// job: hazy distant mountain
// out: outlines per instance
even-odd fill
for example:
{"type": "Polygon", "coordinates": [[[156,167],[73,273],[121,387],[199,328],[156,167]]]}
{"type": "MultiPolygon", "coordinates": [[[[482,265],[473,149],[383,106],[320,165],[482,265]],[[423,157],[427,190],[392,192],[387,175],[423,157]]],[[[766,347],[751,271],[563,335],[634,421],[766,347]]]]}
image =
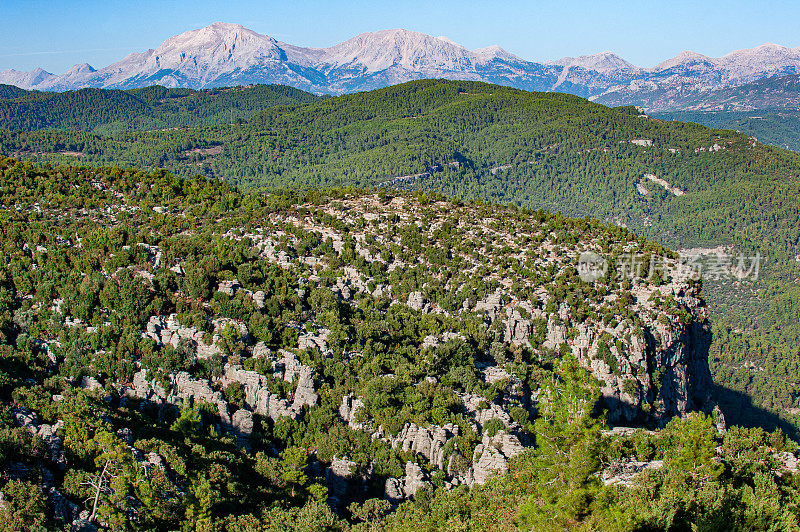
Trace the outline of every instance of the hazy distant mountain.
{"type": "Polygon", "coordinates": [[[546,62],[546,64],[556,65],[564,67],[579,67],[584,69],[598,72],[621,71],[641,71],[643,70],[626,61],[617,55],[611,52],[605,52],[589,55],[584,55],[577,57],[565,57],[559,60],[546,62]]]}
{"type": "Polygon", "coordinates": [[[157,84],[169,87],[201,88],[259,83],[279,83],[317,92],[342,93],[370,89],[414,79],[431,78],[467,79],[489,81],[536,90],[547,90],[558,78],[561,67],[542,65],[525,61],[495,46],[472,51],[443,37],[435,37],[400,29],[366,33],[329,48],[305,48],[283,43],[237,24],[215,23],[210,26],[171,37],[154,49],[131,54],[119,62],[97,70],[87,65],[76,66],[63,75],[55,76],[43,71],[28,72],[0,71],[0,82],[28,89],[45,90],[69,90],[84,87],[131,88],[157,84]]]}
{"type": "Polygon", "coordinates": [[[25,89],[29,89],[40,86],[46,86],[47,81],[55,77],[50,73],[40,68],[38,68],[30,72],[23,72],[12,69],[0,71],[0,83],[8,85],[13,85],[25,89]]]}
{"type": "Polygon", "coordinates": [[[753,111],[767,109],[777,110],[781,109],[792,110],[800,110],[800,75],[793,74],[785,76],[766,78],[742,85],[715,90],[696,93],[690,93],[674,108],[687,111],[725,111],[734,112],[753,111]]]}
{"type": "Polygon", "coordinates": [[[531,90],[548,91],[554,90],[576,94],[610,105],[635,104],[654,109],[669,109],[712,91],[737,86],[760,79],[800,73],[800,48],[792,49],[773,44],[733,52],[721,58],[711,58],[688,50],[650,69],[638,67],[610,52],[572,57],[541,63],[524,60],[496,46],[470,50],[444,37],[436,37],[401,29],[365,33],[328,48],[307,48],[281,42],[236,24],[218,22],[207,27],[186,32],[168,39],[156,48],[129,55],[120,61],[96,70],[88,64],[77,65],[64,74],[54,75],[39,68],[31,72],[0,71],[0,82],[28,89],[59,91],[85,87],[132,88],[158,84],[168,87],[202,88],[260,83],[273,83],[289,85],[313,92],[338,94],[372,89],[415,79],[434,78],[478,80],[531,90]]]}
{"type": "Polygon", "coordinates": [[[646,75],[634,77],[628,84],[612,87],[594,98],[597,102],[609,105],[637,104],[652,110],[682,109],[686,103],[709,98],[719,90],[738,86],[762,79],[778,77],[800,73],[800,48],[792,49],[774,44],[765,44],[755,48],[735,51],[720,58],[712,58],[690,51],[685,51],[647,71],[646,75]]]}

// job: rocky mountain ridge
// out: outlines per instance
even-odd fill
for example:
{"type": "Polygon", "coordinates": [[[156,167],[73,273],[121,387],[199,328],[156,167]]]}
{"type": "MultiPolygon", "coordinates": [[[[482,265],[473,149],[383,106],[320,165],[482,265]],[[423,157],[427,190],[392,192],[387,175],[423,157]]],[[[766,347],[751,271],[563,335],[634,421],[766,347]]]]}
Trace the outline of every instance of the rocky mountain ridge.
{"type": "MultiPolygon", "coordinates": [[[[446,488],[484,483],[492,476],[508,470],[509,461],[534,443],[515,409],[534,413],[547,398],[541,395],[507,357],[520,350],[532,350],[542,358],[572,356],[599,381],[609,423],[630,426],[663,426],[669,419],[697,410],[712,411],[707,355],[710,338],[707,313],[689,268],[664,254],[663,280],[654,283],[643,277],[631,277],[622,290],[603,284],[597,291],[583,287],[583,301],[553,296],[553,286],[535,281],[542,274],[560,284],[573,276],[581,254],[602,251],[591,236],[576,248],[561,247],[546,225],[524,224],[512,233],[502,215],[461,206],[459,216],[447,216],[452,206],[443,200],[427,206],[408,196],[383,200],[376,195],[348,196],[327,205],[302,204],[294,211],[273,214],[263,226],[230,229],[223,237],[233,242],[245,242],[270,263],[287,271],[307,271],[297,294],[331,293],[343,306],[357,308],[373,298],[389,300],[389,307],[403,306],[416,315],[452,323],[453,329],[426,336],[419,349],[432,354],[470,342],[463,324],[472,322],[496,335],[490,351],[474,362],[484,385],[499,391],[495,400],[476,391],[454,390],[453,395],[467,425],[407,422],[400,427],[379,422],[368,391],[356,388],[343,396],[337,410],[343,423],[402,453],[409,453],[444,474],[446,488]],[[432,271],[447,291],[464,297],[458,305],[434,299],[431,284],[405,294],[400,284],[383,282],[371,274],[376,268],[399,272],[419,268],[432,271]],[[460,234],[461,245],[449,249],[450,260],[438,264],[431,251],[448,245],[444,234],[460,234]],[[328,254],[323,256],[301,252],[306,234],[327,242],[328,254]],[[488,279],[496,288],[482,296],[467,284],[475,275],[488,279]],[[474,449],[459,449],[458,439],[467,430],[482,437],[474,449]],[[406,229],[416,230],[428,250],[419,256],[406,229]],[[335,266],[349,253],[359,257],[360,266],[335,266]],[[504,259],[526,265],[523,271],[506,270],[504,259]],[[505,245],[506,251],[481,261],[495,245],[505,245]],[[460,274],[449,268],[460,263],[460,274]],[[391,248],[393,259],[381,252],[391,248]]],[[[253,342],[247,321],[215,317],[211,334],[181,323],[178,315],[151,316],[141,335],[159,348],[192,345],[197,360],[223,360],[220,376],[204,379],[179,370],[158,381],[144,368],[135,372],[131,385],[104,378],[120,395],[171,410],[205,402],[218,413],[220,431],[234,434],[245,447],[253,434],[256,415],[277,423],[284,417],[300,422],[318,405],[322,369],[308,358],[308,351],[334,358],[332,332],[321,316],[293,325],[300,330],[295,349],[272,351],[262,342],[253,342]],[[243,403],[234,408],[225,394],[231,384],[242,387],[243,403]],[[224,338],[245,346],[236,358],[228,355],[224,338]],[[281,380],[292,384],[288,394],[275,384],[281,380]]],[[[405,476],[386,479],[385,498],[395,502],[413,496],[419,488],[430,484],[428,474],[412,461],[405,464],[405,476]]],[[[214,301],[252,301],[257,308],[265,305],[265,293],[245,288],[237,279],[217,283],[214,301]]],[[[184,275],[180,256],[167,260],[160,248],[144,245],[152,271],[140,274],[147,278],[176,260],[170,271],[184,275]]],[[[431,372],[410,384],[414,387],[441,385],[442,373],[431,372]]],[[[357,468],[344,459],[330,465],[349,479],[357,468]]],[[[366,355],[355,345],[344,350],[348,360],[359,360],[366,355]]],[[[634,253],[640,245],[627,240],[619,250],[634,253]]],[[[377,380],[398,380],[396,373],[384,373],[377,380]]],[[[91,389],[102,385],[93,380],[82,384],[91,389]]],[[[67,317],[74,327],[84,327],[67,317]]]]}
{"type": "Polygon", "coordinates": [[[261,83],[285,84],[316,93],[339,94],[373,89],[416,79],[439,78],[483,81],[538,91],[556,90],[594,98],[601,103],[663,107],[676,91],[717,89],[734,86],[760,79],[800,72],[800,49],[767,44],[752,49],[735,51],[720,58],[712,58],[693,52],[684,52],[652,68],[637,67],[610,52],[543,62],[523,60],[495,45],[472,51],[444,37],[433,37],[417,32],[399,29],[365,33],[328,48],[308,48],[285,43],[235,24],[218,22],[209,26],[171,37],[154,49],[132,54],[113,64],[96,70],[88,64],[77,65],[62,75],[55,75],[40,69],[30,72],[7,70],[0,72],[0,82],[27,89],[59,91],[88,87],[111,88],[133,88],[156,84],[172,87],[204,88],[261,83]]]}
{"type": "MultiPolygon", "coordinates": [[[[775,486],[791,485],[797,465],[796,447],[782,434],[724,426],[724,417],[708,400],[708,318],[694,270],[672,252],[616,226],[512,206],[446,199],[437,194],[337,189],[244,194],[220,180],[114,168],[69,167],[43,168],[0,158],[4,250],[9,264],[0,277],[0,338],[3,347],[2,494],[0,513],[11,529],[26,529],[32,520],[46,529],[176,528],[212,514],[222,523],[317,530],[334,521],[334,530],[362,530],[385,517],[388,531],[410,511],[432,516],[429,530],[448,520],[435,507],[441,499],[453,513],[489,508],[484,523],[510,512],[506,530],[516,530],[524,509],[532,484],[551,486],[563,470],[582,492],[626,496],[639,508],[656,475],[688,479],[704,471],[734,473],[749,463],[770,473],[775,486]],[[482,504],[468,503],[504,491],[511,495],[482,504]]],[[[790,507],[796,492],[786,490],[773,508],[790,507]]],[[[738,483],[755,477],[749,469],[733,480],[738,483]]],[[[552,491],[560,504],[564,489],[557,484],[552,491]]]]}

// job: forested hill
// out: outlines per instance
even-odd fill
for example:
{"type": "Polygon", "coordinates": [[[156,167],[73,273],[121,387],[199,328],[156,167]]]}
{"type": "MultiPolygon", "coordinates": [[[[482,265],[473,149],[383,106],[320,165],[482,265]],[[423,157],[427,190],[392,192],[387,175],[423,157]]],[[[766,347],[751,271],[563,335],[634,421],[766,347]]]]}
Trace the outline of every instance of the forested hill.
{"type": "Polygon", "coordinates": [[[73,530],[282,532],[485,531],[799,530],[798,445],[781,432],[728,426],[709,397],[708,318],[699,283],[672,252],[619,226],[518,207],[446,199],[437,194],[341,189],[246,194],[217,179],[176,177],[165,171],[64,166],[44,168],[0,157],[0,493],[0,522],[5,531],[73,530]],[[632,275],[582,269],[586,255],[610,261],[626,253],[664,268],[632,275]]]}
{"type": "Polygon", "coordinates": [[[732,129],[757,138],[760,142],[777,146],[796,151],[800,151],[800,110],[782,109],[763,109],[755,111],[683,111],[656,113],[653,115],[659,118],[684,122],[694,122],[714,128],[732,129]]]}
{"type": "Polygon", "coordinates": [[[0,84],[0,100],[17,98],[25,95],[30,92],[18,87],[11,85],[0,84]]]}
{"type": "MultiPolygon", "coordinates": [[[[245,124],[213,126],[105,135],[71,131],[0,132],[0,152],[31,161],[112,164],[149,168],[166,167],[179,174],[220,177],[243,189],[345,185],[434,190],[451,197],[490,199],[618,223],[672,248],[728,248],[735,265],[739,256],[762,256],[759,280],[707,281],[705,287],[717,330],[712,348],[712,368],[720,385],[747,394],[756,403],[788,417],[800,407],[800,397],[795,390],[800,370],[800,299],[794,297],[800,272],[800,155],[762,144],[736,131],[710,129],[699,125],[664,121],[642,115],[633,108],[608,108],[574,96],[554,93],[535,93],[477,82],[422,80],[370,92],[325,99],[302,106],[278,106],[258,112],[245,124]]],[[[749,411],[739,404],[734,412],[749,411]]]]}
{"type": "Polygon", "coordinates": [[[48,129],[80,130],[108,134],[122,131],[156,129],[230,123],[247,119],[257,112],[270,106],[306,104],[318,100],[316,96],[291,87],[276,85],[259,85],[205,90],[173,89],[157,86],[128,90],[84,89],[61,93],[28,91],[5,85],[0,87],[0,123],[4,129],[28,131],[48,129]]]}

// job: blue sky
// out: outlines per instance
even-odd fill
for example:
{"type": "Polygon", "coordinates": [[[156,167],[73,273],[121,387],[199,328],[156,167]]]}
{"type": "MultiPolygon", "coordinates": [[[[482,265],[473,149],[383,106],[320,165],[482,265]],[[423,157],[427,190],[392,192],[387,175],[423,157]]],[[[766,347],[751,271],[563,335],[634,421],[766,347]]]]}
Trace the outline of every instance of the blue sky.
{"type": "Polygon", "coordinates": [[[717,57],[736,49],[772,42],[792,47],[800,46],[800,0],[788,1],[618,1],[512,1],[504,2],[460,0],[397,1],[353,1],[345,2],[284,0],[280,1],[170,0],[64,0],[60,1],[0,0],[0,69],[30,70],[38,66],[59,74],[77,62],[88,62],[98,69],[132,52],[154,47],[172,35],[220,21],[235,22],[283,41],[303,46],[329,46],[363,32],[400,27],[437,36],[441,34],[472,49],[496,44],[525,59],[539,61],[609,50],[640,66],[650,67],[686,49],[717,57]]]}

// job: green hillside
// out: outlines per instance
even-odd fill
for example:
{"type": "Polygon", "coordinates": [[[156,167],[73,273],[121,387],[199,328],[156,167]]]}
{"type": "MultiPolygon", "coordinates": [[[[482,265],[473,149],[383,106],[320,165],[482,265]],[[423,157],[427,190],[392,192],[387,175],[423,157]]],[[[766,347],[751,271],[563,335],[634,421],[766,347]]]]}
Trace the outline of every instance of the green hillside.
{"type": "Polygon", "coordinates": [[[753,142],[747,134],[643,117],[633,108],[608,108],[577,97],[554,93],[535,93],[474,82],[427,80],[290,107],[273,107],[257,113],[245,124],[101,135],[84,132],[40,131],[27,133],[0,132],[0,152],[33,161],[169,168],[177,174],[220,177],[245,190],[266,187],[302,188],[323,186],[395,187],[437,191],[448,196],[506,202],[614,222],[675,249],[730,247],[734,256],[762,256],[758,280],[707,279],[705,287],[717,330],[711,361],[724,400],[739,401],[731,413],[744,419],[751,411],[737,399],[736,392],[745,392],[756,405],[763,405],[789,419],[800,405],[795,383],[800,375],[800,303],[794,296],[800,276],[800,155],[753,142]],[[645,177],[649,174],[667,184],[669,189],[645,177]]]}
{"type": "Polygon", "coordinates": [[[11,99],[17,98],[25,95],[29,92],[23,89],[10,85],[0,84],[0,100],[11,99]]]}
{"type": "Polygon", "coordinates": [[[304,104],[316,101],[317,96],[290,87],[274,85],[258,85],[249,87],[236,87],[195,91],[191,89],[169,89],[159,86],[154,86],[124,91],[87,88],[63,93],[28,91],[7,86],[0,87],[0,123],[4,129],[26,131],[53,129],[92,131],[101,134],[109,134],[124,131],[186,127],[210,124],[224,124],[247,119],[258,111],[271,106],[304,104]]]}
{"type": "Polygon", "coordinates": [[[800,530],[800,487],[795,444],[784,432],[724,426],[716,408],[706,402],[709,383],[703,343],[708,324],[699,283],[682,277],[673,253],[618,226],[508,205],[447,200],[436,194],[345,189],[244,193],[217,179],[177,177],[165,171],[65,166],[44,168],[0,157],[0,487],[3,530],[75,530],[305,532],[579,530],[583,531],[704,530],[800,530]],[[574,267],[576,257],[586,251],[610,258],[627,252],[669,265],[657,274],[620,280],[612,273],[587,282],[574,267]],[[636,430],[612,431],[608,425],[623,404],[634,411],[636,430]]]}
{"type": "Polygon", "coordinates": [[[667,120],[675,120],[683,122],[695,122],[710,127],[736,130],[756,138],[762,143],[774,145],[795,151],[800,151],[800,110],[767,109],[756,111],[684,111],[653,113],[653,116],[667,120]]]}

